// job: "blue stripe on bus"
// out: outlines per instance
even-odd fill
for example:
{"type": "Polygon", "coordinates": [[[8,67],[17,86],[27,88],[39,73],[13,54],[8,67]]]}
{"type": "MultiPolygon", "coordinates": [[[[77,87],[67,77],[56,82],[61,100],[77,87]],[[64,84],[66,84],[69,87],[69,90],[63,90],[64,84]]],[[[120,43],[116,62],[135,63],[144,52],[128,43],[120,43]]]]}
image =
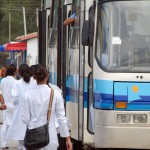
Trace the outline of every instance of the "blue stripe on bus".
{"type": "MultiPolygon", "coordinates": [[[[67,82],[66,87],[67,85],[66,90],[66,102],[71,102],[78,103],[78,100],[79,96],[78,98],[79,94],[78,96],[79,92],[79,76],[68,76],[67,78],[67,82]]],[[[87,78],[84,78],[84,92],[83,90],[84,97],[83,95],[84,100],[83,102],[84,108],[87,108],[88,92],[87,94],[88,88],[87,90],[88,86],[88,82],[87,78]]]]}
{"type": "Polygon", "coordinates": [[[96,80],[96,79],[92,82],[94,82],[94,106],[95,108],[104,109],[113,109],[113,81],[105,80],[96,80]]]}
{"type": "Polygon", "coordinates": [[[94,107],[100,109],[106,109],[125,110],[150,110],[150,93],[148,89],[150,89],[150,83],[145,83],[127,82],[114,82],[114,87],[113,85],[113,81],[101,80],[94,80],[94,107]],[[114,104],[117,102],[127,102],[127,108],[125,109],[121,109],[115,108],[114,104]]]}
{"type": "Polygon", "coordinates": [[[114,97],[118,99],[118,101],[116,99],[116,102],[118,102],[121,100],[121,102],[127,102],[127,108],[125,109],[117,109],[113,107],[113,95],[103,94],[97,93],[95,94],[94,95],[94,99],[95,99],[94,103],[94,107],[96,108],[103,109],[108,109],[123,110],[150,110],[150,97],[143,97],[142,95],[142,100],[139,100],[133,101],[129,103],[128,102],[127,96],[116,96],[114,97]],[[112,97],[112,99],[108,99],[110,98],[112,97]]]}
{"type": "MultiPolygon", "coordinates": [[[[137,101],[138,102],[149,102],[150,104],[150,96],[140,96],[141,99],[139,100],[135,100],[130,103],[133,103],[137,101]]],[[[119,95],[116,96],[115,94],[114,98],[116,101],[119,100],[124,101],[128,101],[128,96],[123,96],[121,95],[117,96],[119,95]]]]}
{"type": "MultiPolygon", "coordinates": [[[[100,109],[109,109],[114,110],[112,109],[121,110],[123,109],[116,109],[114,106],[115,103],[120,101],[123,102],[127,102],[127,108],[123,110],[150,110],[150,95],[147,89],[146,91],[145,88],[148,89],[150,89],[150,84],[148,83],[142,83],[122,82],[116,82],[105,80],[95,80],[93,81],[94,89],[94,107],[100,109]],[[133,93],[131,89],[134,85],[138,86],[139,89],[138,96],[136,91],[133,95],[133,93]],[[129,101],[129,98],[135,99],[136,100],[129,101]]],[[[66,97],[66,101],[69,102],[78,103],[79,85],[79,76],[68,76],[67,79],[66,97]]],[[[88,102],[88,88],[89,90],[88,83],[88,79],[86,78],[84,78],[84,92],[83,90],[84,98],[84,108],[87,108],[88,102]]],[[[56,76],[54,75],[55,76],[54,79],[55,81],[56,76]]]]}
{"type": "Polygon", "coordinates": [[[112,94],[108,94],[94,93],[94,106],[95,108],[106,109],[113,109],[113,95],[112,94]]]}
{"type": "MultiPolygon", "coordinates": [[[[69,102],[78,103],[78,97],[79,91],[76,91],[72,89],[67,87],[66,90],[66,102],[69,102]]],[[[87,108],[87,100],[88,96],[87,92],[84,92],[84,108],[87,108]]]]}
{"type": "Polygon", "coordinates": [[[113,81],[105,80],[96,80],[96,79],[92,82],[94,82],[94,93],[98,93],[109,94],[113,94],[113,81]]]}
{"type": "Polygon", "coordinates": [[[76,89],[76,91],[79,87],[79,76],[75,75],[73,76],[72,74],[71,76],[67,76],[66,81],[66,86],[72,88],[72,89],[76,89]]]}

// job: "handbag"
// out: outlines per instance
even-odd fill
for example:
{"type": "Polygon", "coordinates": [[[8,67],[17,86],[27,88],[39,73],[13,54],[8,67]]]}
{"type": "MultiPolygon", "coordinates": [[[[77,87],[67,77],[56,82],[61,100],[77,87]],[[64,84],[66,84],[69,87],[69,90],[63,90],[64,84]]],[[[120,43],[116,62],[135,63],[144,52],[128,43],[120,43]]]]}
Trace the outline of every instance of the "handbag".
{"type": "Polygon", "coordinates": [[[30,129],[29,130],[27,126],[27,128],[24,140],[24,145],[27,150],[36,150],[44,147],[48,145],[50,140],[49,137],[49,123],[51,112],[52,105],[54,93],[54,91],[55,90],[51,89],[50,99],[48,108],[47,117],[47,124],[44,125],[36,128],[30,129]]]}

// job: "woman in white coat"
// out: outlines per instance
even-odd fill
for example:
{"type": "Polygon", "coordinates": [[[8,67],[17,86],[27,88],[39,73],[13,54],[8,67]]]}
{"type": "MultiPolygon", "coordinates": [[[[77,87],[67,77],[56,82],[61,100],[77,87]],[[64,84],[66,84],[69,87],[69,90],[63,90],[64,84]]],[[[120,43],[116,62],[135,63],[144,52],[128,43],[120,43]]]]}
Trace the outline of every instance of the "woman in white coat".
{"type": "Polygon", "coordinates": [[[8,130],[7,137],[8,139],[17,140],[18,140],[18,145],[19,143],[18,149],[21,150],[23,149],[25,133],[26,129],[26,124],[22,121],[21,116],[22,102],[23,104],[24,94],[25,92],[31,89],[35,86],[37,86],[34,84],[36,83],[31,80],[30,79],[30,70],[28,65],[26,64],[21,64],[19,67],[19,73],[22,78],[14,84],[12,89],[11,93],[13,97],[13,102],[16,107],[13,118],[13,122],[11,126],[10,126],[8,130]]]}
{"type": "MultiPolygon", "coordinates": [[[[47,84],[48,77],[48,73],[45,66],[43,65],[37,65],[34,71],[34,78],[35,78],[37,82],[37,86],[33,89],[25,93],[25,99],[24,101],[21,116],[22,114],[22,120],[27,124],[29,129],[32,129],[43,125],[46,124],[47,120],[47,116],[48,106],[50,99],[51,89],[47,84]]],[[[46,147],[39,149],[42,150],[57,150],[58,145],[57,130],[56,132],[55,121],[55,117],[57,117],[59,125],[60,133],[62,137],[66,137],[66,142],[67,150],[72,150],[72,144],[70,138],[66,120],[65,115],[64,104],[60,92],[56,90],[54,90],[54,95],[53,99],[52,108],[49,125],[49,128],[50,142],[46,147]]]]}
{"type": "Polygon", "coordinates": [[[14,82],[18,81],[15,78],[16,66],[14,64],[10,64],[12,65],[7,66],[6,73],[6,77],[1,80],[1,86],[0,86],[3,98],[4,98],[4,102],[6,106],[6,110],[3,110],[3,124],[1,130],[1,142],[2,150],[4,150],[8,148],[8,143],[6,138],[7,130],[8,132],[8,127],[12,124],[12,120],[14,111],[13,99],[11,95],[11,90],[14,83],[14,82]]]}

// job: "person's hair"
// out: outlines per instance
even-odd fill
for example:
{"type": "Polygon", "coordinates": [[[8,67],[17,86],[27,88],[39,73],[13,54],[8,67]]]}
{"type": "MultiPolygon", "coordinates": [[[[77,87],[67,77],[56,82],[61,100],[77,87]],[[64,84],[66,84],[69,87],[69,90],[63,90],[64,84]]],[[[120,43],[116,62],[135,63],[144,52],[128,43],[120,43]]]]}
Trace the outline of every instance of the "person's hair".
{"type": "Polygon", "coordinates": [[[3,66],[1,70],[1,77],[4,78],[5,76],[6,70],[6,66],[3,66]]]}
{"type": "Polygon", "coordinates": [[[42,63],[37,64],[40,65],[42,65],[46,67],[46,64],[42,63]]]}
{"type": "Polygon", "coordinates": [[[37,83],[39,83],[45,80],[45,78],[49,77],[48,76],[48,72],[45,66],[41,64],[40,64],[36,65],[36,66],[34,70],[34,78],[36,79],[37,83]]]}
{"type": "Polygon", "coordinates": [[[31,82],[30,81],[30,76],[31,78],[30,73],[30,69],[28,65],[26,64],[21,64],[19,67],[19,73],[23,78],[23,80],[27,83],[31,82]]]}
{"type": "Polygon", "coordinates": [[[6,72],[5,76],[14,76],[17,68],[16,69],[16,65],[12,64],[11,63],[8,67],[7,65],[6,72]]]}
{"type": "Polygon", "coordinates": [[[33,76],[35,67],[37,66],[35,65],[31,65],[30,68],[30,75],[33,76]]]}

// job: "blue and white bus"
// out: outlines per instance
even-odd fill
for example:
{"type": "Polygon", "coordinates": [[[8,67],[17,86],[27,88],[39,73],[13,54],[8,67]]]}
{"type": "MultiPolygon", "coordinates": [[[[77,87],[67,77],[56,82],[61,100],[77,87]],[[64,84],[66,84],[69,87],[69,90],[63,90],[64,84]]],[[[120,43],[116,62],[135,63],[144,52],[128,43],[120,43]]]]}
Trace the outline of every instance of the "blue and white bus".
{"type": "Polygon", "coordinates": [[[46,63],[50,73],[50,82],[57,85],[62,88],[65,101],[66,115],[69,118],[72,125],[70,135],[75,142],[74,149],[81,149],[82,145],[90,145],[93,149],[98,148],[116,148],[149,149],[150,145],[150,60],[150,25],[149,21],[150,15],[150,0],[76,0],[67,0],[69,1],[51,0],[49,23],[47,27],[47,38],[46,63]],[[74,16],[74,21],[66,26],[62,23],[71,16],[74,16]]]}

